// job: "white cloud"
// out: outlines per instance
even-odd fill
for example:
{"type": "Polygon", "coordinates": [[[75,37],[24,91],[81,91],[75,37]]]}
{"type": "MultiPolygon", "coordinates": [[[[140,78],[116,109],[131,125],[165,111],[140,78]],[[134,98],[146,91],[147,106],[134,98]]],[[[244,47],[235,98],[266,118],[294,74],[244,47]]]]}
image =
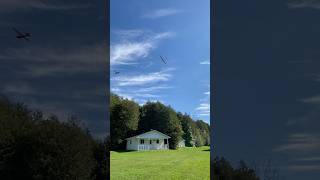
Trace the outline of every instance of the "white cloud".
{"type": "Polygon", "coordinates": [[[170,71],[175,70],[172,68],[168,68],[161,71],[135,75],[119,76],[111,78],[111,91],[119,95],[129,99],[134,100],[140,104],[144,104],[146,102],[151,99],[155,99],[160,100],[158,99],[162,96],[158,94],[163,90],[172,88],[172,87],[162,83],[170,80],[172,76],[171,77],[170,71]]]}
{"type": "Polygon", "coordinates": [[[143,93],[144,92],[152,92],[161,90],[166,89],[170,89],[173,87],[169,86],[161,85],[157,86],[156,84],[156,86],[148,87],[143,87],[135,90],[135,92],[143,93]]]}
{"type": "Polygon", "coordinates": [[[142,30],[138,29],[119,29],[117,30],[112,30],[112,32],[119,36],[123,39],[130,39],[138,37],[143,35],[144,34],[146,33],[142,30]]]}
{"type": "Polygon", "coordinates": [[[199,63],[202,65],[210,65],[210,61],[203,61],[199,63]]]}
{"type": "Polygon", "coordinates": [[[110,62],[111,66],[116,65],[120,65],[135,64],[137,61],[147,57],[150,53],[152,50],[156,48],[158,42],[163,39],[171,37],[174,33],[167,32],[150,35],[146,35],[138,40],[128,40],[133,36],[137,36],[138,32],[130,32],[129,30],[121,33],[119,34],[122,34],[121,38],[128,38],[119,43],[112,43],[110,49],[111,54],[110,57],[110,62]]]}
{"type": "Polygon", "coordinates": [[[154,45],[149,42],[137,42],[131,43],[130,42],[126,43],[118,44],[111,46],[111,51],[110,64],[113,65],[118,65],[132,64],[134,60],[136,60],[138,58],[144,58],[148,56],[150,52],[154,47],[154,45]]]}
{"type": "Polygon", "coordinates": [[[147,13],[143,15],[142,14],[142,18],[146,18],[153,19],[169,16],[181,13],[183,12],[182,10],[171,8],[164,8],[162,9],[158,9],[147,13]]]}
{"type": "Polygon", "coordinates": [[[167,81],[171,78],[171,74],[170,74],[166,71],[158,71],[160,72],[156,72],[145,74],[136,75],[126,76],[118,76],[111,79],[114,83],[115,81],[115,85],[119,87],[124,86],[137,86],[156,83],[163,81],[167,81]]]}
{"type": "Polygon", "coordinates": [[[210,91],[206,92],[203,94],[207,95],[210,95],[210,91]]]}
{"type": "Polygon", "coordinates": [[[197,114],[200,116],[210,116],[210,104],[208,103],[202,103],[199,105],[200,106],[196,108],[197,114]]]}

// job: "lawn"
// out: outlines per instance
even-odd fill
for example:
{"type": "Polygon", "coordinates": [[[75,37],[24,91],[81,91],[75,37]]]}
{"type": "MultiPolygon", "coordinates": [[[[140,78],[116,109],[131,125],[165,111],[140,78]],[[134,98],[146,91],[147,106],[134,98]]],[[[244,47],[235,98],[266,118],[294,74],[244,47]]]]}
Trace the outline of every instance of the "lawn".
{"type": "Polygon", "coordinates": [[[210,180],[210,151],[209,147],[201,147],[197,148],[181,148],[177,150],[164,150],[142,151],[120,152],[111,151],[110,161],[111,165],[111,180],[210,180]]]}

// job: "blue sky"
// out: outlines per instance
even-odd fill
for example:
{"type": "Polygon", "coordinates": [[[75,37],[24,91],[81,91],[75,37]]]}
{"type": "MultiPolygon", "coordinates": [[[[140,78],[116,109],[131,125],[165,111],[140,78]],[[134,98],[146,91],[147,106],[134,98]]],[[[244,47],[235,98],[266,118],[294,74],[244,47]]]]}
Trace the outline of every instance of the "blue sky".
{"type": "Polygon", "coordinates": [[[215,122],[213,131],[214,135],[215,154],[236,162],[242,159],[250,163],[254,162],[261,167],[266,160],[271,160],[274,167],[279,169],[281,176],[291,180],[298,180],[302,179],[311,180],[320,179],[320,136],[319,132],[320,126],[320,85],[319,81],[320,69],[319,37],[320,27],[320,2],[308,0],[269,0],[267,1],[215,1],[214,7],[215,17],[214,52],[215,67],[213,71],[215,79],[215,102],[214,106],[215,122]]]}
{"type": "Polygon", "coordinates": [[[210,9],[208,0],[193,1],[189,0],[164,1],[148,0],[135,1],[127,0],[115,1],[117,0],[111,0],[111,19],[110,24],[111,52],[110,56],[111,72],[111,91],[124,97],[134,100],[140,104],[144,104],[147,100],[154,101],[160,101],[167,105],[172,106],[175,110],[188,113],[195,119],[202,119],[209,123],[210,119],[210,63],[210,9]],[[167,57],[167,64],[162,63],[159,55],[167,57]],[[119,74],[115,74],[114,71],[119,71],[119,74]]]}

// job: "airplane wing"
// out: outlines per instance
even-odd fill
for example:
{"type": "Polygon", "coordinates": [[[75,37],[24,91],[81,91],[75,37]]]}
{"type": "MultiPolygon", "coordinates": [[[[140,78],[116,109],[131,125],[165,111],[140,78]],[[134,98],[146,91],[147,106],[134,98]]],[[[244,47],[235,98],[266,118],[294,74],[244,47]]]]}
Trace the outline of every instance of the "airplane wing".
{"type": "Polygon", "coordinates": [[[27,37],[23,37],[25,40],[29,42],[30,41],[27,37]]]}
{"type": "Polygon", "coordinates": [[[168,60],[166,56],[165,57],[166,62],[168,62],[168,60]]]}
{"type": "Polygon", "coordinates": [[[15,28],[12,28],[15,32],[21,36],[25,35],[19,31],[15,28]]]}

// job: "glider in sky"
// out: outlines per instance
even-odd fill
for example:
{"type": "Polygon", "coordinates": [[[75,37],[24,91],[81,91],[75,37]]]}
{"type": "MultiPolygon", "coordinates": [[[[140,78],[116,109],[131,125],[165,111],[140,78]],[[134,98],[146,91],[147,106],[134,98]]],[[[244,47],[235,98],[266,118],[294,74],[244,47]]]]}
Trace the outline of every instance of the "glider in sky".
{"type": "Polygon", "coordinates": [[[167,64],[167,58],[165,56],[165,58],[161,56],[160,57],[164,64],[167,64]]]}
{"type": "Polygon", "coordinates": [[[19,31],[15,28],[12,29],[17,33],[17,34],[16,38],[21,39],[26,39],[24,40],[29,41],[28,37],[31,37],[31,34],[29,33],[23,33],[19,31]]]}

